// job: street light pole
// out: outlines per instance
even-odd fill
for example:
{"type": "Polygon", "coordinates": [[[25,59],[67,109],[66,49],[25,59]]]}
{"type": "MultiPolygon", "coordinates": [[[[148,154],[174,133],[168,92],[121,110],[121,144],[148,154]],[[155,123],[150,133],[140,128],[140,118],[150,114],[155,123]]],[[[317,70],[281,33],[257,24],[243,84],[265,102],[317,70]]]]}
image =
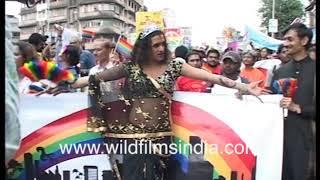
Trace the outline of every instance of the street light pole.
{"type": "MultiPolygon", "coordinates": [[[[272,19],[276,18],[275,17],[275,0],[273,0],[272,5],[272,19]]],[[[274,39],[275,35],[274,32],[272,32],[272,36],[274,39]]]]}

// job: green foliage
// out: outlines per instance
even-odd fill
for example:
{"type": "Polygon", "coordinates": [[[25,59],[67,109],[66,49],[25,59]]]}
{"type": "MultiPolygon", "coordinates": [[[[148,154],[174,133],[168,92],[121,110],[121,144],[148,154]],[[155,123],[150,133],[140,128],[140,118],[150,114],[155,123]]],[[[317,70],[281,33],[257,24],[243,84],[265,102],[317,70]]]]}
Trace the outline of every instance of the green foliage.
{"type": "MultiPolygon", "coordinates": [[[[275,0],[275,19],[278,19],[278,25],[279,23],[278,30],[279,32],[283,31],[294,19],[298,17],[301,18],[304,16],[304,10],[303,5],[300,0],[275,0]]],[[[264,27],[268,27],[268,22],[270,21],[268,20],[272,18],[272,4],[273,0],[261,0],[262,2],[262,6],[258,11],[262,16],[262,24],[260,24],[264,27]]]]}

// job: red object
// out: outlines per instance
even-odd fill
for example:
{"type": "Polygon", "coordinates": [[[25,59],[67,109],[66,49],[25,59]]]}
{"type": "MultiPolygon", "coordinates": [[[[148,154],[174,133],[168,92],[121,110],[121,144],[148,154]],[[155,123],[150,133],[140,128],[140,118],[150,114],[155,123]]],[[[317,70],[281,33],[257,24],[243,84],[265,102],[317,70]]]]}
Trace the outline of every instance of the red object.
{"type": "Polygon", "coordinates": [[[199,92],[206,92],[208,87],[206,82],[201,80],[197,80],[181,76],[183,77],[179,77],[176,82],[176,90],[178,91],[182,91],[199,92]]]}
{"type": "Polygon", "coordinates": [[[206,70],[207,71],[213,73],[211,74],[216,74],[220,75],[222,71],[222,67],[219,63],[216,67],[212,67],[206,63],[204,63],[202,67],[202,69],[206,70]]]}

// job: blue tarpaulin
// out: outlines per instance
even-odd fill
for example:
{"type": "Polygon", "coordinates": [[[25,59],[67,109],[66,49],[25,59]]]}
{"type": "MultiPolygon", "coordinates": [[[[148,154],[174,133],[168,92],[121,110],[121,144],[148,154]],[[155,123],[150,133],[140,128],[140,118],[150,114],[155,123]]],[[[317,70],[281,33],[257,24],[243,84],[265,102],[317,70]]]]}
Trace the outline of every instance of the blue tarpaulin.
{"type": "Polygon", "coordinates": [[[250,27],[246,26],[245,29],[247,37],[247,40],[251,41],[254,47],[257,48],[261,48],[265,47],[272,50],[277,50],[280,44],[282,44],[283,41],[270,37],[267,35],[261,32],[250,27]]]}

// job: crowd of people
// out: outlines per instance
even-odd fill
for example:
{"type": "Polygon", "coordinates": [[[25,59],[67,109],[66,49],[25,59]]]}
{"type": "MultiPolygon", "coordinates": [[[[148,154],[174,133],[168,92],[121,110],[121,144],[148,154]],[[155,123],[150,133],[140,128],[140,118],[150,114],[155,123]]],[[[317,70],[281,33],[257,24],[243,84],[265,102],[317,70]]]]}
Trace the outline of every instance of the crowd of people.
{"type": "MultiPolygon", "coordinates": [[[[60,67],[73,73],[76,78],[73,82],[68,82],[51,87],[45,82],[33,82],[19,74],[20,88],[20,93],[30,93],[30,85],[36,83],[44,89],[38,95],[45,93],[53,93],[84,91],[88,93],[90,100],[90,111],[87,124],[90,131],[103,133],[107,138],[107,143],[115,143],[122,139],[132,140],[139,139],[155,142],[170,143],[172,135],[169,116],[171,97],[174,91],[184,91],[236,95],[239,99],[244,94],[258,96],[265,93],[279,93],[272,85],[282,78],[293,78],[298,80],[295,96],[282,98],[279,105],[289,111],[284,121],[283,180],[301,180],[307,178],[310,165],[314,159],[314,139],[313,125],[315,110],[315,44],[311,45],[312,33],[304,24],[296,23],[291,25],[284,32],[283,43],[275,53],[267,48],[258,49],[254,47],[250,50],[242,52],[229,48],[222,52],[214,48],[196,49],[180,46],[173,52],[169,51],[164,33],[157,27],[146,28],[138,37],[134,45],[131,60],[126,60],[115,50],[116,44],[107,39],[99,37],[93,39],[94,50],[90,51],[85,49],[81,37],[71,37],[68,45],[62,45],[62,36],[63,28],[57,28],[58,36],[56,42],[47,43],[47,37],[37,33],[32,34],[26,42],[20,41],[14,54],[17,70],[27,62],[32,61],[49,61],[57,63],[60,67]],[[280,62],[269,69],[265,69],[255,66],[259,61],[273,61],[276,59],[280,62]],[[124,107],[124,112],[117,112],[117,108],[112,107],[124,107]],[[117,100],[124,104],[111,104],[117,100]],[[109,110],[105,109],[106,104],[111,105],[109,110]]],[[[167,156],[163,154],[149,155],[137,154],[139,155],[123,155],[123,170],[121,176],[125,179],[140,179],[142,174],[145,179],[158,179],[166,177],[167,156]]]]}

